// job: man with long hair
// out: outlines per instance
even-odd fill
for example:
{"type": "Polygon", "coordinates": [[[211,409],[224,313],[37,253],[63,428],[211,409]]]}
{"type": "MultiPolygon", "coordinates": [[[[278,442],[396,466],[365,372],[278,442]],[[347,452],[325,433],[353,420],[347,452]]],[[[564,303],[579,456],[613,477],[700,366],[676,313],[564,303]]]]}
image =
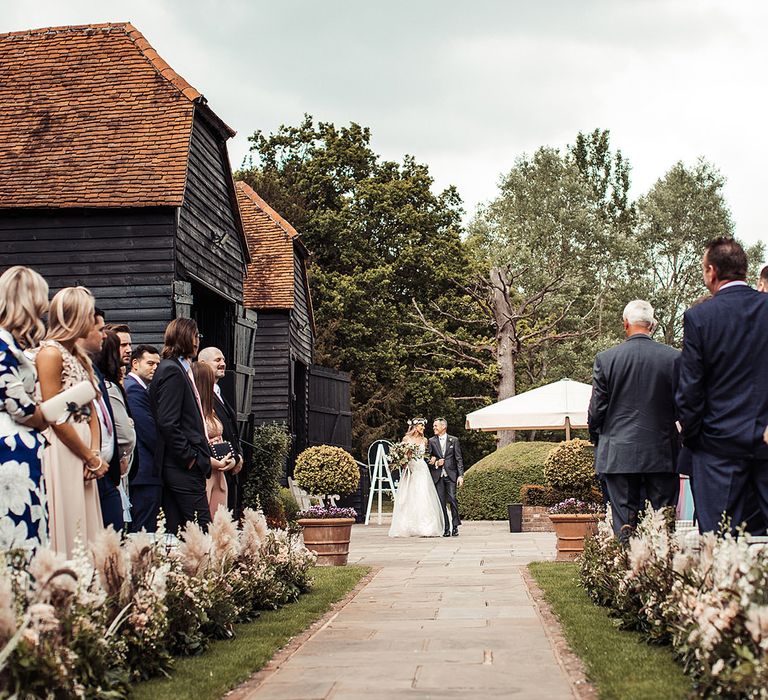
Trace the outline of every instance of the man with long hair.
{"type": "Polygon", "coordinates": [[[193,319],[180,318],[172,321],[166,328],[161,360],[149,389],[151,403],[157,429],[155,463],[160,466],[163,480],[163,504],[169,532],[174,534],[191,520],[195,520],[205,531],[211,521],[205,483],[213,468],[228,468],[211,455],[199,394],[192,377],[191,364],[198,352],[200,339],[197,324],[193,319]]]}

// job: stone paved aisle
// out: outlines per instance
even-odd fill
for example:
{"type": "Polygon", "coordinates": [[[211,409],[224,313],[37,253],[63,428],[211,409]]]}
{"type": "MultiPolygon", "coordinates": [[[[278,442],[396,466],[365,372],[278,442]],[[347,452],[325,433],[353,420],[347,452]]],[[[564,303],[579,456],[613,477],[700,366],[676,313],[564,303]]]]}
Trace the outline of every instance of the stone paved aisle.
{"type": "Polygon", "coordinates": [[[249,700],[347,700],[407,698],[460,698],[467,700],[510,697],[559,699],[572,697],[568,681],[555,658],[518,570],[529,561],[554,558],[554,534],[510,534],[506,523],[465,523],[458,538],[412,539],[388,539],[386,526],[354,526],[350,562],[382,567],[373,580],[346,607],[249,696],[249,700]]]}

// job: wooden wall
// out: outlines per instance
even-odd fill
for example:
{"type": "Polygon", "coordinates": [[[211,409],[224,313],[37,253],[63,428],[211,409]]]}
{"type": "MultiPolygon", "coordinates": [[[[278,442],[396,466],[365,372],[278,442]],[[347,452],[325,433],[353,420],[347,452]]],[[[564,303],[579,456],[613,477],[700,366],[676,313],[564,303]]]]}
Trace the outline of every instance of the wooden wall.
{"type": "Polygon", "coordinates": [[[292,351],[299,360],[309,367],[312,363],[314,340],[313,332],[309,309],[308,288],[304,266],[302,258],[294,245],[294,284],[295,290],[294,307],[291,313],[290,338],[292,351]]]}
{"type": "Polygon", "coordinates": [[[149,342],[156,344],[161,341],[165,327],[172,317],[172,286],[174,275],[174,243],[175,209],[107,209],[103,210],[61,209],[57,210],[23,210],[3,211],[0,215],[0,270],[18,264],[34,268],[47,279],[53,293],[62,287],[82,285],[90,289],[110,322],[126,322],[132,327],[134,344],[149,342]]]}
{"type": "Polygon", "coordinates": [[[341,447],[352,452],[350,374],[330,368],[314,365],[310,368],[309,383],[309,445],[327,444],[341,447]]]}
{"type": "Polygon", "coordinates": [[[288,423],[289,419],[290,400],[290,347],[289,343],[290,331],[290,315],[288,310],[271,311],[258,310],[258,324],[255,335],[253,359],[254,374],[253,379],[253,398],[252,407],[256,425],[275,421],[288,423]]]}
{"type": "Polygon", "coordinates": [[[177,235],[177,260],[180,278],[199,281],[234,302],[242,303],[245,260],[239,222],[229,165],[223,140],[197,114],[193,124],[184,203],[180,211],[177,235]],[[220,243],[216,241],[224,235],[220,243]]]}

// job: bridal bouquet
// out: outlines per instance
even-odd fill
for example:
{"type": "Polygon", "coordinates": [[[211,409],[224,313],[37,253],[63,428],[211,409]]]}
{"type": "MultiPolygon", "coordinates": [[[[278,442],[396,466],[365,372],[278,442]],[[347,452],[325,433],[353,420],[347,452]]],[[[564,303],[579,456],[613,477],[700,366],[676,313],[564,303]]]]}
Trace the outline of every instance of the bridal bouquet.
{"type": "Polygon", "coordinates": [[[402,471],[407,469],[408,464],[411,459],[422,459],[425,453],[424,446],[412,443],[405,443],[401,442],[395,444],[390,448],[388,457],[391,470],[398,470],[402,471]]]}

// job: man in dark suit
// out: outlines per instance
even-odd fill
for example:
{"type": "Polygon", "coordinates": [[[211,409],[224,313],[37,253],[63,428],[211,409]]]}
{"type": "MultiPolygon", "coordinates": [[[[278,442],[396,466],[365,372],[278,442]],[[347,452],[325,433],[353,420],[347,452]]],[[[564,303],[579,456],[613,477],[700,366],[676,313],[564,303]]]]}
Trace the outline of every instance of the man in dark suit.
{"type": "Polygon", "coordinates": [[[134,421],[137,438],[137,450],[139,459],[133,461],[138,467],[129,474],[131,510],[132,519],[131,532],[138,532],[143,529],[147,532],[155,532],[162,499],[162,482],[160,468],[155,462],[156,430],[155,420],[152,412],[148,390],[160,360],[159,354],[156,348],[150,345],[139,345],[132,351],[130,359],[130,370],[123,381],[129,407],[134,421]]]}
{"type": "Polygon", "coordinates": [[[437,418],[433,423],[434,436],[429,439],[425,457],[443,509],[444,521],[444,537],[453,536],[458,536],[458,527],[461,523],[456,495],[457,486],[462,487],[464,471],[462,454],[459,440],[455,437],[447,434],[447,421],[443,418],[437,418]],[[452,527],[449,531],[448,504],[450,505],[452,527]]]}
{"type": "Polygon", "coordinates": [[[684,315],[684,340],[676,398],[684,443],[691,450],[694,481],[693,495],[701,532],[718,531],[723,514],[729,518],[733,531],[749,516],[749,493],[754,492],[764,517],[768,520],[768,447],[763,440],[763,432],[768,422],[768,297],[746,285],[747,259],[741,246],[734,239],[718,238],[707,244],[702,263],[704,282],[714,296],[711,300],[690,309],[684,315]]]}
{"type": "Polygon", "coordinates": [[[227,506],[230,511],[237,515],[239,511],[240,475],[243,464],[242,451],[237,426],[237,415],[233,407],[227,402],[222,393],[219,382],[226,374],[226,361],[222,352],[218,348],[210,346],[202,349],[198,355],[198,361],[207,363],[213,370],[215,378],[214,391],[215,396],[214,405],[214,410],[223,427],[223,439],[229,442],[233,447],[236,465],[231,471],[225,472],[225,476],[227,484],[227,506]]]}
{"type": "Polygon", "coordinates": [[[150,400],[157,430],[155,464],[160,465],[163,479],[163,506],[167,520],[168,531],[174,534],[190,520],[196,520],[203,530],[207,530],[211,520],[205,482],[213,468],[231,468],[231,458],[221,462],[212,457],[198,393],[191,372],[191,362],[197,354],[199,346],[199,335],[196,322],[190,319],[181,318],[171,321],[166,330],[161,360],[149,389],[150,400]]]}
{"type": "Polygon", "coordinates": [[[626,340],[617,346],[597,354],[593,369],[593,388],[588,413],[588,423],[591,440],[595,445],[595,469],[604,480],[611,505],[614,533],[625,542],[637,525],[638,517],[646,498],[654,509],[676,505],[679,488],[679,480],[675,467],[678,442],[678,433],[675,423],[674,391],[676,362],[680,352],[655,341],[650,337],[656,325],[653,308],[647,301],[638,300],[628,303],[624,310],[623,318],[626,340]]]}

